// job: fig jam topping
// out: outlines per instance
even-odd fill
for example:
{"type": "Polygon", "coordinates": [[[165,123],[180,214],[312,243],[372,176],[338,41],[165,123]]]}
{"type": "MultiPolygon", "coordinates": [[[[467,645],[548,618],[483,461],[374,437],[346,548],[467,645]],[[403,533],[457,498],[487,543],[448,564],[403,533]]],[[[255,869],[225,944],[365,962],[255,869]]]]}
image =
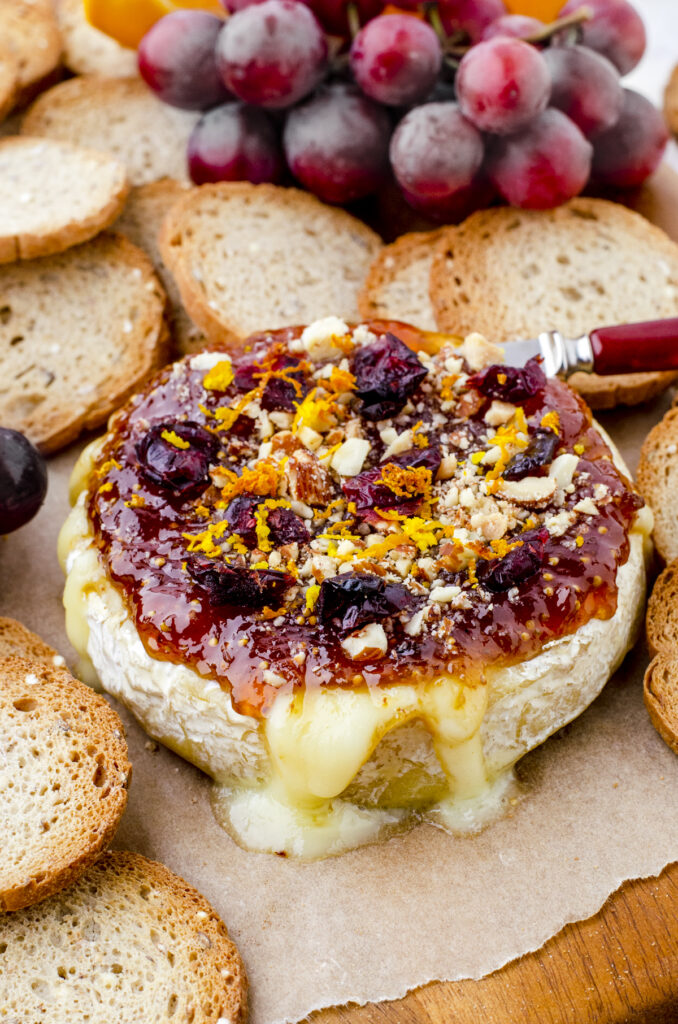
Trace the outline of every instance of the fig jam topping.
{"type": "Polygon", "coordinates": [[[487,398],[510,403],[521,403],[542,393],[546,386],[546,378],[537,358],[532,358],[521,368],[501,364],[490,366],[470,379],[469,384],[487,398]]]}
{"type": "Polygon", "coordinates": [[[382,620],[407,608],[413,603],[413,594],[400,584],[387,583],[378,576],[366,573],[351,572],[323,580],[315,609],[319,621],[325,626],[331,626],[343,635],[358,629],[371,622],[382,620]]]}
{"type": "MultiPolygon", "coordinates": [[[[122,591],[142,640],[152,657],[185,663],[228,688],[237,712],[265,716],[280,686],[393,685],[447,674],[477,682],[488,668],[533,657],[546,644],[576,630],[592,617],[609,618],[617,607],[617,570],[629,556],[629,528],[641,501],[620,474],[582,401],[559,381],[547,380],[536,361],[521,369],[498,365],[499,349],[473,335],[459,349],[447,344],[434,357],[414,353],[397,338],[398,327],[364,324],[352,330],[334,317],[303,330],[290,328],[251,339],[249,352],[232,364],[224,353],[203,352],[164,369],[117,416],[90,477],[88,508],[96,542],[112,582],[122,591]]],[[[408,327],[408,342],[422,344],[408,327]]]]}
{"type": "Polygon", "coordinates": [[[366,419],[376,421],[396,415],[426,376],[427,372],[414,352],[393,334],[387,333],[380,339],[358,350],[353,361],[353,370],[356,380],[356,394],[362,400],[361,415],[366,419]]]}
{"type": "Polygon", "coordinates": [[[150,481],[179,495],[187,495],[204,489],[209,482],[207,474],[210,463],[215,461],[218,448],[215,438],[196,422],[165,422],[152,427],[135,447],[142,472],[150,481]]]}

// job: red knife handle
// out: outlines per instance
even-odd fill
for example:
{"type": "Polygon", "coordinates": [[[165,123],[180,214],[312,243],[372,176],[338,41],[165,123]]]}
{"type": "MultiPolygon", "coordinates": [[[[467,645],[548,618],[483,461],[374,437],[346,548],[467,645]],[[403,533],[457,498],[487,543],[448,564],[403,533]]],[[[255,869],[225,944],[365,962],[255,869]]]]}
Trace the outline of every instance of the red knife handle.
{"type": "Polygon", "coordinates": [[[678,317],[661,320],[597,328],[589,333],[594,359],[594,372],[603,375],[668,370],[678,370],[678,317]]]}

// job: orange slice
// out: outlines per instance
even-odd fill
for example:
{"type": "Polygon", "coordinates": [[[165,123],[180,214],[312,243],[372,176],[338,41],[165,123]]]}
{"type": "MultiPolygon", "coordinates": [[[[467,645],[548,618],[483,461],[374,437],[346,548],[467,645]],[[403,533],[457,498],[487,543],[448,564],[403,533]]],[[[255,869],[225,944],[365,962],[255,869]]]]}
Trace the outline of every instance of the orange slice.
{"type": "Polygon", "coordinates": [[[161,17],[176,10],[184,8],[199,8],[223,16],[225,12],[218,0],[83,0],[86,17],[94,27],[117,40],[121,45],[135,49],[144,35],[161,17]]]}
{"type": "Polygon", "coordinates": [[[520,14],[533,17],[548,23],[556,19],[566,0],[505,0],[506,7],[511,14],[520,14]]]}

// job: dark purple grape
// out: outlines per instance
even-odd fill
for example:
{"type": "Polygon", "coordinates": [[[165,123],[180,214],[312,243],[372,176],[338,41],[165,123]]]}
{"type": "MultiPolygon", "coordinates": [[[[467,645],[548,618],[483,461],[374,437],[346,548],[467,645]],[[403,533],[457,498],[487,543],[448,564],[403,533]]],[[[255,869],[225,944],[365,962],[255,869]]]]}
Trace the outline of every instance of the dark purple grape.
{"type": "Polygon", "coordinates": [[[388,149],[391,131],[390,120],[385,110],[351,86],[339,83],[324,87],[313,97],[289,113],[283,134],[284,150],[292,174],[309,190],[328,203],[345,203],[374,193],[388,178],[388,149]]]}
{"type": "Polygon", "coordinates": [[[581,31],[583,45],[598,52],[609,59],[623,76],[638,64],[645,50],[646,44],[646,35],[643,21],[636,9],[626,0],[568,0],[558,16],[564,17],[584,7],[593,11],[593,18],[583,23],[581,31]]]}
{"type": "Polygon", "coordinates": [[[169,422],[153,425],[136,445],[136,451],[143,474],[152,482],[181,496],[189,496],[204,489],[209,483],[208,468],[215,461],[219,448],[216,438],[195,422],[169,422]],[[181,444],[173,443],[170,438],[175,434],[181,444]]]}
{"type": "Polygon", "coordinates": [[[405,189],[401,189],[403,196],[409,205],[430,220],[442,224],[459,223],[478,210],[487,208],[492,202],[496,196],[496,188],[481,174],[474,179],[469,186],[461,189],[446,197],[426,197],[409,192],[405,189]]]}
{"type": "Polygon", "coordinates": [[[385,105],[402,106],[422,100],[435,84],[442,62],[442,51],[437,35],[429,24],[407,14],[389,14],[372,19],[360,30],[353,41],[350,52],[350,64],[355,80],[365,94],[385,105]]]}
{"type": "Polygon", "coordinates": [[[552,462],[560,443],[559,436],[549,429],[538,429],[524,451],[518,453],[511,458],[502,475],[505,480],[518,480],[528,475],[536,475],[552,462]]]}
{"type": "Polygon", "coordinates": [[[486,560],[477,563],[477,577],[482,586],[494,593],[505,592],[529,579],[539,571],[543,564],[545,544],[549,536],[545,528],[525,533],[520,539],[522,543],[500,559],[486,560]]]}
{"type": "Polygon", "coordinates": [[[215,45],[224,22],[217,16],[201,10],[179,10],[163,16],[143,37],[138,48],[138,61],[140,74],[147,84],[164,102],[180,108],[203,110],[222,102],[229,96],[218,71],[215,56],[215,45]]]}
{"type": "Polygon", "coordinates": [[[234,385],[243,392],[252,391],[262,381],[262,375],[268,370],[278,371],[287,370],[287,379],[280,377],[272,377],[266,385],[261,398],[262,408],[271,411],[279,410],[294,411],[297,404],[301,402],[309,390],[306,374],[297,357],[286,354],[277,355],[273,358],[266,358],[266,351],[262,355],[238,364],[234,376],[234,385]]]}
{"type": "Polygon", "coordinates": [[[210,604],[214,606],[233,605],[243,608],[262,608],[266,606],[277,607],[284,598],[285,593],[294,582],[294,578],[285,572],[265,569],[251,569],[232,565],[202,556],[189,556],[187,563],[188,572],[200,588],[207,593],[210,604]]]}
{"type": "Polygon", "coordinates": [[[546,377],[537,358],[531,358],[523,368],[500,364],[493,365],[469,378],[468,384],[489,399],[496,399],[510,403],[520,403],[534,397],[542,392],[546,386],[546,377]]]}
{"type": "Polygon", "coordinates": [[[320,25],[309,8],[296,0],[264,0],[263,3],[251,5],[233,14],[226,22],[217,41],[216,52],[217,63],[224,83],[234,94],[246,103],[269,108],[288,107],[310,93],[319,83],[325,71],[328,53],[326,40],[320,25]]]}
{"type": "Polygon", "coordinates": [[[48,478],[45,462],[38,451],[24,435],[17,431],[0,426],[0,535],[14,531],[32,519],[42,504],[46,495],[48,478]]]}
{"type": "Polygon", "coordinates": [[[512,205],[528,209],[548,209],[563,203],[580,193],[589,179],[593,149],[578,127],[560,110],[549,108],[520,132],[513,135],[494,139],[489,149],[486,165],[488,175],[502,196],[512,205]]]}
{"type": "MultiPolygon", "coordinates": [[[[312,10],[322,25],[328,33],[348,39],[351,37],[348,15],[348,9],[350,5],[354,6],[359,22],[363,25],[380,14],[385,4],[385,0],[304,0],[312,10]]],[[[406,3],[402,3],[403,8],[406,3]]]]}
{"type": "Polygon", "coordinates": [[[452,35],[461,31],[467,34],[473,42],[478,41],[489,24],[508,13],[503,0],[440,0],[439,5],[440,16],[445,30],[448,35],[452,35]]]}
{"type": "MultiPolygon", "coordinates": [[[[445,206],[458,200],[460,194],[471,188],[482,161],[484,148],[481,134],[463,115],[456,103],[426,103],[413,109],[402,119],[391,140],[390,157],[394,175],[411,205],[423,212],[444,210],[445,206]]],[[[444,214],[437,219],[446,219],[444,214]]]]}
{"type": "MultiPolygon", "coordinates": [[[[246,546],[253,549],[258,544],[256,511],[265,499],[255,495],[240,495],[233,499],[226,510],[226,519],[233,532],[238,534],[246,546]]],[[[296,542],[302,544],[309,541],[310,536],[303,520],[290,509],[275,508],[268,511],[266,520],[269,530],[269,537],[274,544],[280,546],[296,542]]]]}
{"type": "Polygon", "coordinates": [[[403,514],[414,514],[421,503],[421,497],[403,498],[384,484],[379,482],[382,478],[382,472],[385,465],[391,464],[407,469],[427,468],[431,474],[430,480],[435,480],[441,461],[441,452],[436,446],[431,445],[423,449],[414,449],[400,455],[392,457],[388,461],[344,481],[342,490],[349,501],[354,502],[358,513],[368,512],[378,508],[396,509],[403,514]]]}
{"type": "Polygon", "coordinates": [[[535,34],[544,28],[544,22],[529,16],[518,14],[504,14],[488,25],[481,34],[481,41],[501,36],[524,39],[535,34]]]}
{"type": "Polygon", "coordinates": [[[594,143],[592,174],[595,181],[607,186],[625,188],[638,186],[650,176],[659,164],[668,140],[668,128],[660,111],[645,97],[629,89],[624,89],[622,110],[619,119],[612,127],[596,136],[594,143]]]}
{"type": "Polygon", "coordinates": [[[388,583],[379,577],[368,573],[350,572],[323,580],[314,610],[319,622],[345,635],[376,620],[388,618],[409,607],[413,600],[413,595],[403,584],[388,583]]]}
{"type": "Polygon", "coordinates": [[[577,125],[587,138],[616,124],[621,112],[623,99],[623,91],[618,74],[613,64],[604,57],[594,51],[582,46],[573,45],[560,47],[552,46],[543,52],[552,77],[552,88],[550,105],[562,111],[577,125]]]}
{"type": "Polygon", "coordinates": [[[427,371],[415,353],[393,334],[387,333],[374,342],[359,349],[354,356],[352,370],[356,378],[356,394],[362,401],[360,412],[363,417],[370,420],[386,419],[397,414],[427,375],[427,371]]]}
{"type": "Polygon", "coordinates": [[[210,111],[201,118],[194,128],[189,139],[187,156],[190,176],[197,185],[209,182],[242,180],[256,183],[280,181],[284,168],[284,162],[276,130],[264,112],[253,107],[238,103],[227,103],[210,111]]]}
{"type": "Polygon", "coordinates": [[[480,130],[501,135],[509,135],[525,127],[546,109],[551,91],[551,81],[548,68],[539,50],[520,39],[500,36],[480,43],[472,47],[461,60],[456,79],[456,88],[462,114],[480,130]]]}

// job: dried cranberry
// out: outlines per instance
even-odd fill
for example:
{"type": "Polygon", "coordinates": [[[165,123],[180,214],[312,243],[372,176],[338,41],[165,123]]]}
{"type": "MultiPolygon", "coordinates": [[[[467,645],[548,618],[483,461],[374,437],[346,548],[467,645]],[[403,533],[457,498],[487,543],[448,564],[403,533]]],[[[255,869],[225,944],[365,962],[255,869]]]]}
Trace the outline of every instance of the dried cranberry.
{"type": "Polygon", "coordinates": [[[294,581],[293,577],[281,571],[264,569],[251,569],[230,565],[200,556],[190,556],[187,565],[188,571],[199,587],[207,593],[212,606],[233,605],[250,608],[259,608],[279,605],[286,591],[294,581]]]}
{"type": "Polygon", "coordinates": [[[389,583],[377,576],[369,573],[350,572],[323,580],[315,607],[315,613],[322,625],[331,626],[343,634],[348,633],[376,620],[386,618],[408,607],[413,602],[413,595],[403,584],[389,583]]]}
{"type": "Polygon", "coordinates": [[[265,350],[248,361],[240,363],[235,371],[234,382],[238,389],[245,392],[253,389],[261,382],[263,374],[270,370],[277,371],[288,369],[287,380],[280,377],[272,377],[266,385],[261,400],[261,407],[269,411],[279,410],[294,411],[296,404],[300,403],[309,391],[306,374],[298,358],[286,353],[271,353],[265,350]]]}
{"type": "Polygon", "coordinates": [[[375,421],[392,417],[399,412],[427,374],[416,354],[394,335],[387,333],[374,342],[358,350],[353,358],[353,372],[356,378],[356,394],[362,400],[361,415],[367,419],[375,421]]]}
{"type": "Polygon", "coordinates": [[[508,463],[503,473],[503,477],[508,480],[518,480],[528,475],[533,475],[552,462],[560,443],[559,436],[549,429],[538,429],[525,450],[513,456],[508,463]]]}
{"type": "Polygon", "coordinates": [[[188,496],[191,492],[198,493],[206,487],[209,482],[208,471],[210,464],[215,461],[219,447],[216,438],[197,423],[189,421],[160,423],[150,428],[141,441],[136,444],[136,452],[143,473],[151,482],[174,491],[179,495],[188,496]],[[176,435],[180,442],[186,443],[187,447],[175,444],[164,435],[176,435]]]}
{"type": "Polygon", "coordinates": [[[483,561],[478,564],[477,577],[484,587],[494,593],[507,591],[535,575],[543,564],[545,545],[549,535],[546,529],[542,528],[525,534],[521,538],[522,544],[512,550],[501,559],[483,561]]]}
{"type": "MultiPolygon", "coordinates": [[[[257,545],[257,526],[256,511],[264,499],[255,495],[242,495],[233,499],[226,512],[226,518],[233,532],[237,534],[248,547],[253,548],[257,545]]],[[[266,520],[269,530],[269,536],[273,543],[280,546],[294,542],[302,544],[308,542],[310,536],[302,519],[289,509],[275,508],[269,511],[266,520]]]]}
{"type": "Polygon", "coordinates": [[[386,485],[378,483],[382,476],[383,467],[389,463],[405,468],[428,468],[431,472],[431,480],[435,479],[441,460],[440,449],[431,445],[423,449],[414,449],[389,459],[378,466],[345,481],[342,488],[346,497],[355,503],[358,512],[380,508],[397,508],[406,513],[415,511],[421,502],[420,498],[415,497],[408,499],[398,496],[386,485]]]}
{"type": "Polygon", "coordinates": [[[523,402],[542,392],[548,381],[536,357],[529,360],[523,368],[505,365],[493,365],[470,378],[468,384],[487,398],[500,400],[511,403],[523,402]]]}

